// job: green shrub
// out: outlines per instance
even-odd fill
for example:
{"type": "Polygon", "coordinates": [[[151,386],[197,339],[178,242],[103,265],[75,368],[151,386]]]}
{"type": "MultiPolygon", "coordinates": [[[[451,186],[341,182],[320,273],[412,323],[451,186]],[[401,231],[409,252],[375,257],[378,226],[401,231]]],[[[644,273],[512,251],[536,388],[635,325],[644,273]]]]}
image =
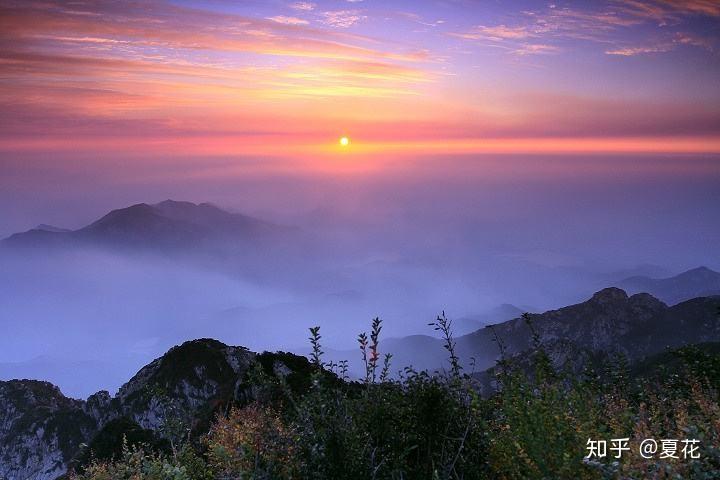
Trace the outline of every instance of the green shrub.
{"type": "Polygon", "coordinates": [[[122,455],[114,461],[95,458],[77,480],[146,479],[504,479],[720,478],[720,409],[718,398],[720,355],[715,351],[687,348],[664,355],[672,358],[672,372],[654,369],[662,374],[634,376],[621,358],[581,374],[556,370],[536,336],[535,348],[523,362],[502,358],[495,370],[498,391],[486,399],[478,396],[473,377],[462,373],[448,320],[442,314],[433,325],[444,336],[451,369],[445,374],[408,371],[399,379],[389,379],[390,356],[381,357],[378,348],[382,322],[374,319],[370,335],[361,334],[358,339],[366,376],[359,381],[348,381],[344,366],[323,364],[320,329],[311,329],[312,360],[305,362],[284,354],[261,354],[257,368],[245,379],[253,388],[255,403],[243,403],[217,418],[202,441],[182,444],[168,453],[153,453],[149,447],[123,445],[122,455]],[[699,439],[699,459],[644,459],[637,454],[639,439],[699,439]],[[607,440],[629,436],[631,450],[619,460],[612,458],[586,460],[588,439],[607,440]],[[274,369],[277,361],[292,365],[293,374],[279,376],[274,369]]]}

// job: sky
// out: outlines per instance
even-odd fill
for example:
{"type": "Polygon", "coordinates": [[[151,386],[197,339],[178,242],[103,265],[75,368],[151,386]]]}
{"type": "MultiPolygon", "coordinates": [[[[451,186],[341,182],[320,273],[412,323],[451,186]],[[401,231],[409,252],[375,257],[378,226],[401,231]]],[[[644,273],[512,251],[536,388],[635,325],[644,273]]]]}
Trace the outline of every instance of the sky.
{"type": "Polygon", "coordinates": [[[264,214],[324,207],[311,179],[326,184],[404,181],[423,175],[429,180],[455,175],[484,179],[522,177],[560,182],[596,176],[595,184],[619,173],[631,177],[715,178],[720,150],[720,6],[718,0],[551,2],[457,0],[204,1],[3,0],[0,4],[0,197],[0,237],[50,220],[77,228],[113,208],[138,202],[191,197],[264,214]],[[233,189],[227,185],[232,178],[243,184],[233,189]],[[351,141],[345,148],[338,143],[344,135],[351,141]]]}
{"type": "Polygon", "coordinates": [[[0,107],[0,152],[137,152],[161,154],[293,156],[306,159],[300,168],[337,169],[338,137],[349,136],[353,145],[344,152],[356,164],[376,154],[568,152],[717,152],[720,148],[720,4],[717,0],[590,2],[554,2],[445,0],[414,2],[393,0],[261,1],[72,1],[4,0],[0,6],[0,107]]]}
{"type": "Polygon", "coordinates": [[[346,347],[374,316],[385,318],[388,336],[428,333],[427,323],[443,309],[454,319],[484,314],[505,303],[539,311],[581,301],[613,281],[637,273],[669,276],[703,264],[718,271],[720,183],[720,0],[555,2],[459,0],[196,1],[0,0],[0,238],[44,224],[79,229],[117,208],[172,199],[214,203],[228,210],[295,227],[313,237],[318,257],[289,259],[303,268],[282,268],[282,261],[268,260],[269,285],[234,273],[104,251],[0,256],[0,379],[21,376],[52,380],[79,397],[103,387],[113,390],[140,367],[178,342],[206,335],[253,348],[300,348],[310,325],[321,324],[330,347],[346,347]]]}

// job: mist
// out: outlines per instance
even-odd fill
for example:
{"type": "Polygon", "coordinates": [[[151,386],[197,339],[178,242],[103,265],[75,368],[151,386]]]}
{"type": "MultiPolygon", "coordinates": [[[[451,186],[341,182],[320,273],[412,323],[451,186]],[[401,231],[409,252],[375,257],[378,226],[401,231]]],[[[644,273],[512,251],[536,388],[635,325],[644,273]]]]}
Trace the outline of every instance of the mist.
{"type": "MultiPolygon", "coordinates": [[[[347,350],[375,316],[383,317],[386,337],[434,333],[427,325],[442,310],[455,321],[458,334],[468,333],[486,321],[506,320],[491,315],[501,305],[510,304],[523,311],[542,311],[580,301],[611,283],[634,274],[670,275],[701,265],[719,269],[720,226],[715,217],[720,198],[720,170],[714,157],[660,157],[556,158],[536,156],[507,156],[500,158],[443,157],[383,163],[383,168],[363,172],[255,173],[230,168],[223,174],[154,175],[166,162],[148,162],[133,178],[108,175],[88,182],[93,164],[80,162],[77,170],[66,169],[61,177],[36,176],[37,190],[21,189],[36,172],[27,172],[19,157],[5,163],[0,218],[3,236],[43,223],[75,229],[92,222],[112,209],[169,199],[213,203],[222,208],[294,228],[286,243],[267,243],[238,254],[234,245],[176,253],[146,249],[84,248],[0,252],[0,378],[28,377],[52,381],[68,395],[82,398],[102,388],[113,392],[139,368],[174,345],[193,338],[210,337],[255,350],[306,351],[307,327],[320,325],[326,347],[347,350]]],[[[229,166],[217,158],[210,164],[229,166]]]]}

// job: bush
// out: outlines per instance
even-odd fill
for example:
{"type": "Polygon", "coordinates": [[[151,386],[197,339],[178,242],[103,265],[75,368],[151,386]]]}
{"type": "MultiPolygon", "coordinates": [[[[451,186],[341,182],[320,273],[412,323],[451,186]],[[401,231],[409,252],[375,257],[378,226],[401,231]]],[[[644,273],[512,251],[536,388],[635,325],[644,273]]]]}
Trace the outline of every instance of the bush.
{"type": "Polygon", "coordinates": [[[296,477],[294,438],[277,415],[271,408],[254,404],[241,409],[233,408],[228,415],[219,417],[210,430],[206,438],[208,467],[219,478],[287,479],[296,477]]]}
{"type": "Polygon", "coordinates": [[[362,333],[358,339],[365,366],[365,379],[348,382],[343,366],[323,364],[319,329],[311,328],[312,360],[302,364],[302,376],[273,376],[274,361],[285,357],[266,354],[248,380],[253,382],[256,401],[218,417],[196,450],[187,443],[169,454],[153,453],[143,447],[125,447],[118,461],[95,460],[78,479],[332,479],[513,479],[720,478],[720,409],[718,398],[720,355],[687,347],[673,353],[673,373],[655,369],[662,375],[633,377],[623,361],[607,362],[602,368],[581,373],[558,372],[538,341],[529,356],[530,364],[502,358],[495,370],[498,391],[486,399],[478,395],[473,377],[463,374],[457,358],[449,322],[443,315],[432,325],[443,334],[451,368],[446,374],[408,371],[399,379],[388,378],[390,356],[381,359],[378,347],[382,323],[376,318],[369,336],[362,333]],[[699,459],[644,459],[638,455],[638,442],[642,439],[699,439],[699,459]],[[631,450],[621,458],[586,459],[588,439],[603,440],[630,437],[631,450]]]}

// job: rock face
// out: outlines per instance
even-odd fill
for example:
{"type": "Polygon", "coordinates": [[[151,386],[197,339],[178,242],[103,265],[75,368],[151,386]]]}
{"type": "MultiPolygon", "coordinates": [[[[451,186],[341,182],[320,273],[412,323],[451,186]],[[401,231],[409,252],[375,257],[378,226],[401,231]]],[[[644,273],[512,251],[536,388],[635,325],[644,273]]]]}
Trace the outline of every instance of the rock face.
{"type": "Polygon", "coordinates": [[[0,383],[0,478],[9,480],[32,479],[53,479],[65,472],[67,460],[75,453],[79,445],[98,430],[98,422],[84,410],[85,402],[64,397],[58,388],[49,383],[31,380],[13,380],[0,383]]]}
{"type": "Polygon", "coordinates": [[[217,404],[235,397],[244,375],[253,363],[255,354],[241,347],[230,347],[216,340],[205,339],[192,341],[171,349],[162,357],[145,366],[127,383],[121,387],[113,402],[114,410],[124,416],[131,418],[144,428],[154,430],[161,429],[165,416],[173,412],[182,412],[190,422],[211,415],[217,404]]]}
{"type": "Polygon", "coordinates": [[[106,392],[98,392],[84,401],[67,398],[53,384],[31,380],[13,380],[0,383],[0,480],[52,480],[65,473],[69,462],[78,454],[81,444],[88,444],[103,427],[118,419],[125,419],[147,430],[161,432],[168,417],[186,419],[188,427],[201,429],[212,417],[219,405],[234,400],[242,385],[247,371],[255,362],[255,354],[242,347],[233,347],[214,340],[203,339],[187,342],[174,348],[142,369],[112,397],[106,392]]]}

